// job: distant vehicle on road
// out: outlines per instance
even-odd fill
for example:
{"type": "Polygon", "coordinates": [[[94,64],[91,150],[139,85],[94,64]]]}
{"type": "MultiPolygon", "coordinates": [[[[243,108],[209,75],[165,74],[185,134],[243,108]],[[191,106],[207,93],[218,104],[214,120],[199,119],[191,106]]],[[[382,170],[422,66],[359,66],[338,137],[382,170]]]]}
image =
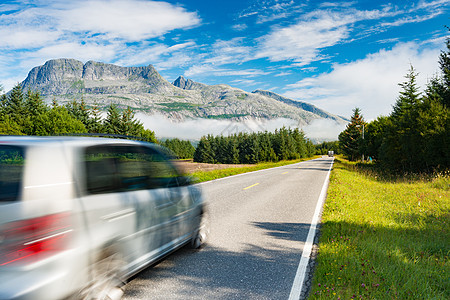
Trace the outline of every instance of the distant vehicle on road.
{"type": "Polygon", "coordinates": [[[333,157],[334,155],[334,151],[328,151],[328,155],[329,157],[333,157]]]}
{"type": "Polygon", "coordinates": [[[77,299],[120,299],[123,293],[121,288],[129,277],[185,244],[198,248],[205,242],[208,232],[202,193],[197,186],[191,185],[188,177],[182,176],[159,146],[148,143],[117,139],[74,137],[22,137],[2,136],[0,140],[0,299],[59,299],[70,297],[77,299]]]}

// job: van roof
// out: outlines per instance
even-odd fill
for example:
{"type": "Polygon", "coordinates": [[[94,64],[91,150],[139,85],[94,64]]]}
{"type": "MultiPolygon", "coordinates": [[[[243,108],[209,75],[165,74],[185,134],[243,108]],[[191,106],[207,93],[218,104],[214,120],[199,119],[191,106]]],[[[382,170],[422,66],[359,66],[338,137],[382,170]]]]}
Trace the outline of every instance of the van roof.
{"type": "Polygon", "coordinates": [[[108,144],[151,144],[149,143],[140,141],[123,139],[119,139],[99,137],[70,136],[16,136],[4,135],[0,137],[0,146],[1,144],[28,145],[32,145],[48,143],[49,144],[57,143],[72,144],[82,145],[87,146],[87,145],[108,144]]]}

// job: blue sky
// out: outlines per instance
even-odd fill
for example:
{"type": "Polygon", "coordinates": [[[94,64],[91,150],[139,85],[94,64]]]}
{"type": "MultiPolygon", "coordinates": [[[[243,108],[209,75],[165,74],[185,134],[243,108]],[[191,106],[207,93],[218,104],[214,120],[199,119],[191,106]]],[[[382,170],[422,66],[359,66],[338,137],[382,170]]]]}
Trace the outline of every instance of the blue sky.
{"type": "Polygon", "coordinates": [[[56,1],[48,0],[26,1],[3,1],[0,6],[0,82],[6,91],[25,78],[30,69],[54,58],[74,58],[84,62],[91,60],[128,66],[154,65],[161,75],[171,82],[181,75],[192,80],[208,84],[224,83],[250,92],[257,89],[269,90],[299,100],[311,103],[332,113],[349,117],[354,107],[359,106],[367,120],[389,114],[399,91],[398,83],[402,81],[411,63],[419,73],[418,81],[423,86],[438,70],[438,56],[448,35],[450,0],[423,1],[419,0],[401,1],[347,1],[235,0],[219,1],[203,0],[157,1],[132,0],[122,1],[56,1]]]}

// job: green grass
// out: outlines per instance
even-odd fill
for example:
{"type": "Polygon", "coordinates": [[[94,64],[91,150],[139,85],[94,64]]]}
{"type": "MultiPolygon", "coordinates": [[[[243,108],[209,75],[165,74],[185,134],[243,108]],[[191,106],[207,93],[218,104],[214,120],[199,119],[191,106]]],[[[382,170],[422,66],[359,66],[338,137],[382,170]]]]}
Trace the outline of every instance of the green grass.
{"type": "Polygon", "coordinates": [[[450,265],[449,261],[450,241],[450,203],[450,176],[435,176],[434,178],[387,180],[371,170],[370,164],[363,167],[337,158],[331,176],[327,199],[323,211],[318,258],[309,299],[450,299],[450,265]]]}
{"type": "Polygon", "coordinates": [[[303,161],[310,160],[321,156],[315,156],[311,158],[305,158],[294,160],[285,160],[277,162],[268,162],[256,164],[252,166],[237,168],[231,168],[221,169],[209,171],[200,171],[190,174],[194,179],[195,183],[203,182],[221,178],[239,174],[249,172],[265,169],[287,165],[297,163],[303,161]]]}

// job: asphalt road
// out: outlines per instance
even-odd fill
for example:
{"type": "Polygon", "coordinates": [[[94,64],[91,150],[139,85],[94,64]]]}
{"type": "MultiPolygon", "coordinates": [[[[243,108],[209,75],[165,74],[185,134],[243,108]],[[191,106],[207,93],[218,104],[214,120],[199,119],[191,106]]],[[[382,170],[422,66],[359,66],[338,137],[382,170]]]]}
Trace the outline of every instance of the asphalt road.
{"type": "Polygon", "coordinates": [[[143,271],[129,282],[123,299],[288,299],[290,294],[318,199],[332,162],[331,158],[327,157],[287,166],[239,175],[201,184],[207,200],[211,222],[211,233],[207,246],[199,251],[182,248],[158,264],[143,271]]]}

